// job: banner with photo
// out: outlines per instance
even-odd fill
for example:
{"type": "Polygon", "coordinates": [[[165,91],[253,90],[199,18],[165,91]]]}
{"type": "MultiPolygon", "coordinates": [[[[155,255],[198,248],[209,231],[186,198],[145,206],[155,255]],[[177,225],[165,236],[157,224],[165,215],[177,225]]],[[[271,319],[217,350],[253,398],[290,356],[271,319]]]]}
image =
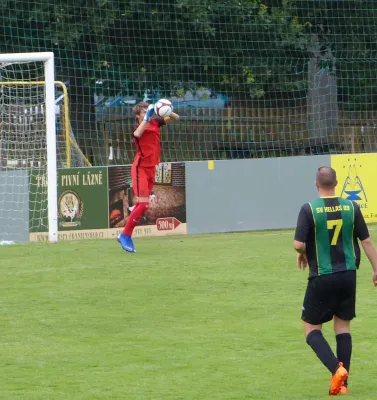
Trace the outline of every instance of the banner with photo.
{"type": "Polygon", "coordinates": [[[363,215],[367,223],[377,222],[377,188],[376,184],[377,158],[377,154],[353,154],[351,155],[337,155],[331,156],[331,167],[336,170],[338,183],[336,190],[336,195],[354,201],[359,204],[363,215]]]}
{"type": "MultiPolygon", "coordinates": [[[[175,234],[187,234],[186,219],[185,167],[185,163],[161,163],[156,167],[155,184],[154,188],[150,197],[150,205],[148,210],[134,231],[134,237],[141,236],[175,234]]],[[[110,232],[111,237],[117,237],[124,227],[135,204],[134,192],[132,188],[131,169],[131,165],[124,166],[113,166],[108,168],[109,196],[109,211],[108,213],[110,232]]]]}

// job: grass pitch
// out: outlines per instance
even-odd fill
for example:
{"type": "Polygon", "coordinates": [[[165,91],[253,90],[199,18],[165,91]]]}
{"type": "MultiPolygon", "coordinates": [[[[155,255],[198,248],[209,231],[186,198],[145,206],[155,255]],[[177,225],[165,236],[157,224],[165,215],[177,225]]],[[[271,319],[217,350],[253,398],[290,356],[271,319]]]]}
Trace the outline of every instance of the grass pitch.
{"type": "MultiPolygon", "coordinates": [[[[0,247],[1,344],[0,349],[0,398],[8,400],[126,399],[131,400],[263,400],[328,399],[329,374],[305,342],[300,318],[307,273],[297,270],[292,243],[293,231],[227,234],[135,239],[137,254],[125,254],[116,242],[107,240],[95,241],[61,242],[55,245],[31,244],[0,247]]],[[[353,323],[354,347],[350,378],[350,399],[376,400],[374,374],[377,351],[375,346],[377,325],[376,291],[371,282],[371,269],[364,255],[358,278],[357,317],[353,323]]],[[[335,341],[330,324],[323,330],[333,348],[335,341]]]]}

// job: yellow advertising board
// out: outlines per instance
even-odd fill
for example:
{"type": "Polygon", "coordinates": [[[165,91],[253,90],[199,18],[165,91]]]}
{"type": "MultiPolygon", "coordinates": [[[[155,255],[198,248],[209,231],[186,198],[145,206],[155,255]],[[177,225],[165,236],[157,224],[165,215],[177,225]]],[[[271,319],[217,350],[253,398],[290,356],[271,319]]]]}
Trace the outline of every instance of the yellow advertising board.
{"type": "Polygon", "coordinates": [[[352,200],[359,204],[363,215],[367,223],[377,222],[377,154],[353,154],[351,155],[339,155],[331,156],[331,167],[336,170],[338,183],[337,188],[336,195],[346,199],[352,200]]]}

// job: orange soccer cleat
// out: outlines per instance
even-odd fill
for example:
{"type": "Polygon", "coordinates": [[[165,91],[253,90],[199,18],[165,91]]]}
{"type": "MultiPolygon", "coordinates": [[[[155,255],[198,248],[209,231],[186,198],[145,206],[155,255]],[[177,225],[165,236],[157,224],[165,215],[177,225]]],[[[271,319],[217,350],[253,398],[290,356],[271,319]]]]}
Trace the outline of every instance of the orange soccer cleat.
{"type": "Polygon", "coordinates": [[[346,386],[342,386],[340,392],[340,394],[348,394],[348,388],[346,386]]]}
{"type": "Polygon", "coordinates": [[[329,392],[329,396],[338,395],[341,391],[342,387],[344,387],[344,383],[348,376],[348,374],[347,370],[343,367],[343,363],[339,361],[339,366],[335,373],[334,374],[331,379],[331,386],[329,392]]]}

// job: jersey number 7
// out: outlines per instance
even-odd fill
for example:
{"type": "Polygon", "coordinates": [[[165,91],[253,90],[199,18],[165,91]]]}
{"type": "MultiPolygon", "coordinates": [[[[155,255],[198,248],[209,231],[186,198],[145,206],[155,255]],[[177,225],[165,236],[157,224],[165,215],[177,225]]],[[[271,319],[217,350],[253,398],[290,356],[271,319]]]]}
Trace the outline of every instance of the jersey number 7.
{"type": "Polygon", "coordinates": [[[334,232],[333,237],[331,241],[331,245],[335,246],[337,243],[341,229],[342,229],[343,221],[342,219],[337,219],[339,220],[328,220],[327,223],[327,227],[330,231],[330,229],[334,229],[334,232]]]}

